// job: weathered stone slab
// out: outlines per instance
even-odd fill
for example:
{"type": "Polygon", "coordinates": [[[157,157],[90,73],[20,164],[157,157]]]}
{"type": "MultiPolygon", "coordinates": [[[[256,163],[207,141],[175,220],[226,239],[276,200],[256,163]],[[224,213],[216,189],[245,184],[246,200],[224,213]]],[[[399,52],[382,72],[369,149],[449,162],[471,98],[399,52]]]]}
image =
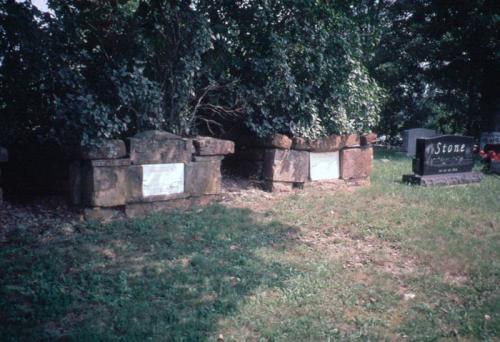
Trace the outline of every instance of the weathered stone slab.
{"type": "Polygon", "coordinates": [[[186,193],[193,195],[215,194],[221,192],[221,163],[216,161],[202,161],[198,162],[194,162],[186,164],[185,189],[186,193]]]}
{"type": "MultiPolygon", "coordinates": [[[[482,134],[481,132],[480,143],[480,148],[484,150],[485,145],[492,144],[500,144],[500,132],[483,132],[482,134]]],[[[0,156],[0,160],[1,162],[1,158],[0,156]]],[[[1,156],[1,151],[0,154],[1,156]]]]}
{"type": "Polygon", "coordinates": [[[9,158],[8,154],[8,150],[6,148],[2,147],[0,147],[0,162],[7,162],[9,158]]]}
{"type": "Polygon", "coordinates": [[[154,139],[140,138],[130,138],[130,157],[132,164],[156,164],[179,163],[186,163],[191,161],[192,149],[192,142],[190,139],[174,138],[169,138],[172,134],[168,134],[163,138],[154,139]]]}
{"type": "Polygon", "coordinates": [[[184,182],[185,168],[183,163],[178,163],[174,164],[161,164],[133,165],[128,168],[127,173],[127,203],[136,202],[142,202],[163,201],[176,198],[181,198],[189,196],[184,191],[184,182]]]}
{"type": "Polygon", "coordinates": [[[292,149],[299,150],[315,152],[332,152],[337,151],[344,147],[346,139],[339,135],[332,135],[319,139],[311,141],[305,140],[307,139],[295,137],[293,141],[292,149]]]}
{"type": "Polygon", "coordinates": [[[142,192],[144,197],[164,195],[169,195],[183,193],[184,191],[184,163],[175,163],[173,164],[164,164],[142,165],[143,172],[142,187],[142,192]]]}
{"type": "Polygon", "coordinates": [[[344,147],[352,147],[359,146],[360,144],[360,138],[358,134],[355,133],[351,134],[342,136],[342,139],[344,143],[344,147]]]}
{"type": "Polygon", "coordinates": [[[207,205],[214,202],[222,200],[222,195],[218,194],[216,195],[207,195],[187,198],[175,199],[166,201],[143,203],[137,203],[127,204],[125,208],[125,213],[128,218],[142,217],[152,213],[165,211],[180,210],[187,210],[195,207],[207,205]]]}
{"type": "Polygon", "coordinates": [[[362,135],[360,138],[360,142],[361,146],[363,146],[372,145],[376,143],[377,135],[376,133],[369,133],[362,135]]]}
{"type": "Polygon", "coordinates": [[[150,130],[146,131],[140,132],[134,135],[134,138],[138,139],[155,140],[159,140],[178,139],[182,139],[182,137],[178,135],[169,132],[158,130],[150,130]]]}
{"type": "Polygon", "coordinates": [[[407,156],[414,156],[416,152],[416,141],[418,138],[433,137],[439,134],[435,131],[430,129],[420,128],[414,128],[416,129],[411,129],[403,131],[403,142],[402,151],[406,152],[407,156]]]}
{"type": "Polygon", "coordinates": [[[455,185],[475,183],[479,183],[483,177],[481,173],[477,172],[466,172],[462,173],[454,173],[434,175],[428,175],[424,176],[416,175],[403,175],[403,182],[413,184],[424,186],[442,186],[455,185]]]}
{"type": "Polygon", "coordinates": [[[209,137],[198,137],[193,140],[194,145],[196,149],[196,154],[202,156],[225,155],[229,154],[233,154],[235,150],[235,145],[233,141],[227,140],[218,139],[209,137]]]}
{"type": "Polygon", "coordinates": [[[81,158],[85,160],[100,159],[116,159],[125,157],[127,154],[125,142],[121,140],[107,140],[94,145],[87,146],[82,148],[81,153],[81,158]]]}
{"type": "Polygon", "coordinates": [[[306,182],[309,176],[309,153],[304,151],[274,149],[270,149],[265,151],[265,157],[263,175],[266,180],[286,182],[306,182]]]}
{"type": "Polygon", "coordinates": [[[292,139],[291,139],[287,136],[283,134],[274,134],[274,135],[266,139],[264,139],[263,144],[266,147],[285,149],[290,149],[292,146],[292,139]]]}
{"type": "Polygon", "coordinates": [[[335,152],[325,152],[321,153],[313,152],[310,153],[310,179],[313,181],[327,180],[338,179],[340,175],[340,168],[339,151],[335,152]]]}
{"type": "Polygon", "coordinates": [[[294,190],[294,183],[286,182],[266,181],[264,183],[264,189],[265,191],[274,192],[290,192],[294,190]]]}
{"type": "Polygon", "coordinates": [[[345,180],[366,178],[370,176],[372,168],[373,152],[373,147],[363,147],[361,148],[348,148],[341,150],[340,155],[340,177],[345,180]]]}
{"type": "Polygon", "coordinates": [[[126,203],[127,195],[126,187],[127,175],[127,166],[95,167],[87,163],[83,168],[83,198],[85,204],[94,207],[111,207],[123,205],[126,203]]]}

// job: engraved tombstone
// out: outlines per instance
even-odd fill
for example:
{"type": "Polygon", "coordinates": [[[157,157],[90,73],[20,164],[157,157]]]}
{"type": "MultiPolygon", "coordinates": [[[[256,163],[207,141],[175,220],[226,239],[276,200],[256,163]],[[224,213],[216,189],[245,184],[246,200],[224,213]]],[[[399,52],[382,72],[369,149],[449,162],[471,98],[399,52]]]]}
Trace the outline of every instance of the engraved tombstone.
{"type": "Polygon", "coordinates": [[[417,139],[416,150],[416,155],[413,161],[413,169],[414,175],[403,175],[403,182],[419,184],[425,186],[434,185],[444,185],[463,184],[477,182],[481,181],[481,174],[472,171],[474,163],[473,156],[473,149],[474,139],[470,137],[445,135],[431,138],[421,138],[417,139]]]}
{"type": "Polygon", "coordinates": [[[433,137],[437,135],[436,131],[430,129],[420,128],[414,128],[416,129],[411,129],[403,131],[403,145],[402,150],[409,156],[414,156],[416,152],[416,141],[418,138],[433,137]]]}
{"type": "Polygon", "coordinates": [[[480,141],[480,149],[484,149],[486,145],[490,144],[491,145],[496,144],[500,144],[500,132],[484,132],[481,134],[480,141]]]}

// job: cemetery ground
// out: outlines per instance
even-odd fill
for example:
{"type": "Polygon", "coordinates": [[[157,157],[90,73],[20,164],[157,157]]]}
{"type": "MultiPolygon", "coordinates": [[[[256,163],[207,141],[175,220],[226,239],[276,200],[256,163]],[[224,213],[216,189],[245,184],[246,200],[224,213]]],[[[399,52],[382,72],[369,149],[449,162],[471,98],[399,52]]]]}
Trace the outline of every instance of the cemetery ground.
{"type": "Polygon", "coordinates": [[[106,224],[74,222],[66,218],[46,219],[42,230],[21,226],[9,233],[0,246],[0,333],[3,340],[146,340],[177,341],[220,340],[317,341],[358,339],[415,340],[499,340],[500,333],[500,177],[488,174],[479,185],[428,188],[401,184],[401,175],[411,172],[411,159],[397,152],[376,151],[371,186],[331,191],[308,189],[291,194],[270,194],[259,191],[248,191],[232,197],[223,203],[187,212],[155,214],[145,218],[106,224]]]}

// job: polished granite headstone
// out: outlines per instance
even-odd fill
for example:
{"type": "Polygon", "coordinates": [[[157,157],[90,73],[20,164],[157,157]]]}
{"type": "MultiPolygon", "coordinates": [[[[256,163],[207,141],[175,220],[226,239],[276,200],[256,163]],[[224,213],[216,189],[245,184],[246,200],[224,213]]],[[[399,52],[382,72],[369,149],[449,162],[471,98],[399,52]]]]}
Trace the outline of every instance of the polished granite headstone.
{"type": "Polygon", "coordinates": [[[434,130],[422,128],[415,128],[413,129],[408,129],[403,132],[403,143],[402,150],[409,156],[414,156],[416,152],[416,140],[419,138],[434,137],[439,134],[434,130]]]}
{"type": "Polygon", "coordinates": [[[491,144],[500,144],[500,132],[484,132],[481,134],[480,141],[480,148],[483,149],[484,149],[486,145],[491,144]]]}
{"type": "Polygon", "coordinates": [[[445,185],[465,184],[477,182],[481,180],[483,174],[471,171],[474,163],[473,156],[473,146],[474,140],[470,137],[445,135],[431,138],[421,138],[417,139],[416,150],[416,154],[413,160],[413,175],[403,175],[403,182],[426,186],[445,185]]]}

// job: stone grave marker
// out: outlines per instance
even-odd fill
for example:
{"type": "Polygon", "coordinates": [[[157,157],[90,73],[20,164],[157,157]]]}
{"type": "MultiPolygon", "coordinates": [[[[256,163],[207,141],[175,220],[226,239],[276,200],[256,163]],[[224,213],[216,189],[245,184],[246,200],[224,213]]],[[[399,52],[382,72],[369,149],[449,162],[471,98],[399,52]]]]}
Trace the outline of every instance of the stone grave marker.
{"type": "Polygon", "coordinates": [[[500,132],[484,132],[481,134],[480,141],[480,148],[484,150],[485,146],[489,144],[491,145],[496,144],[500,144],[500,132]]]}
{"type": "Polygon", "coordinates": [[[144,197],[176,194],[184,192],[184,163],[173,163],[169,164],[156,164],[142,165],[143,176],[142,181],[142,193],[144,197]]]}
{"type": "Polygon", "coordinates": [[[403,145],[402,150],[409,156],[414,156],[416,152],[416,139],[420,138],[433,137],[439,134],[434,130],[422,128],[414,128],[416,129],[411,129],[403,131],[403,145]]]}
{"type": "Polygon", "coordinates": [[[311,181],[330,180],[335,179],[339,179],[340,175],[339,152],[330,152],[318,153],[310,152],[310,177],[311,181]]]}
{"type": "Polygon", "coordinates": [[[417,184],[426,186],[463,184],[479,182],[483,176],[480,173],[471,171],[474,163],[473,154],[474,139],[470,137],[445,135],[431,138],[417,138],[416,155],[413,161],[413,175],[403,175],[403,182],[417,184]]]}

